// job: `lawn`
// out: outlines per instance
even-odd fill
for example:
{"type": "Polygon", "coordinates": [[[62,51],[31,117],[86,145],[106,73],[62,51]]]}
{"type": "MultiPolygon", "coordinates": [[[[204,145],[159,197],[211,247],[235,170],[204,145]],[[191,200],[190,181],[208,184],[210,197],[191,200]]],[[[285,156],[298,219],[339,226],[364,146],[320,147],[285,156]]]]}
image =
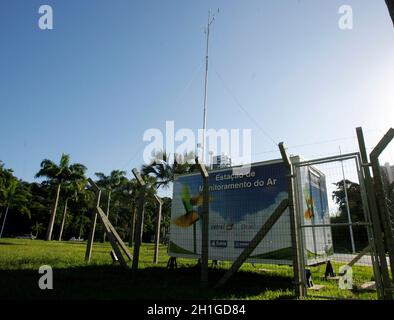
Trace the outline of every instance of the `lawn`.
{"type": "MultiPolygon", "coordinates": [[[[244,264],[238,273],[223,288],[215,289],[214,285],[229,267],[230,263],[226,262],[209,269],[209,284],[203,285],[199,280],[199,269],[195,267],[197,261],[182,259],[178,259],[178,269],[170,270],[166,268],[168,259],[166,247],[161,245],[158,265],[152,263],[154,244],[143,244],[140,253],[140,266],[136,273],[113,264],[109,253],[111,249],[110,244],[94,243],[91,264],[86,264],[84,260],[86,243],[65,242],[17,239],[0,239],[0,299],[141,299],[271,299],[295,299],[292,283],[292,268],[288,266],[244,264]],[[37,271],[41,265],[50,265],[53,269],[53,290],[40,290],[37,282],[41,276],[37,271]]],[[[326,286],[320,291],[307,291],[311,299],[328,296],[356,299],[376,299],[376,292],[359,292],[360,284],[372,280],[373,274],[370,267],[353,267],[354,287],[353,291],[339,290],[336,281],[323,281],[325,266],[311,268],[314,283],[326,286]]],[[[339,265],[334,263],[334,268],[337,273],[339,265]]]]}

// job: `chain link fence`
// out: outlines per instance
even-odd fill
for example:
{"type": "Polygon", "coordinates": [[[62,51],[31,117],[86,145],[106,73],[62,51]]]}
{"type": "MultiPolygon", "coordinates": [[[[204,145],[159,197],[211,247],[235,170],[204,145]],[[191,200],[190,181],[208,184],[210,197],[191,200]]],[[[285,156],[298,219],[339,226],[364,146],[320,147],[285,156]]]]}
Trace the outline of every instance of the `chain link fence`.
{"type": "Polygon", "coordinates": [[[347,154],[333,157],[295,163],[296,194],[301,201],[296,202],[296,210],[300,220],[299,227],[305,244],[304,255],[306,269],[307,297],[321,297],[355,299],[377,299],[375,277],[376,267],[371,224],[363,181],[360,169],[361,165],[358,154],[347,154]]]}

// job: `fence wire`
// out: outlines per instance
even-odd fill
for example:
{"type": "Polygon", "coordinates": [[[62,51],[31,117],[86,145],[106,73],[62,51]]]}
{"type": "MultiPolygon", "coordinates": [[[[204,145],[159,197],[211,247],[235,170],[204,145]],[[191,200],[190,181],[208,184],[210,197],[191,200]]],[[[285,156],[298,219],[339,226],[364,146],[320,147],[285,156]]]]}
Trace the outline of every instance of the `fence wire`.
{"type": "Polygon", "coordinates": [[[363,182],[360,176],[358,159],[356,155],[352,157],[342,156],[320,161],[301,162],[295,165],[298,173],[296,177],[296,193],[303,196],[297,204],[297,213],[301,219],[300,227],[305,245],[305,253],[304,257],[308,275],[308,296],[359,299],[377,299],[376,286],[373,281],[374,277],[375,260],[373,250],[371,225],[366,203],[363,182]]]}

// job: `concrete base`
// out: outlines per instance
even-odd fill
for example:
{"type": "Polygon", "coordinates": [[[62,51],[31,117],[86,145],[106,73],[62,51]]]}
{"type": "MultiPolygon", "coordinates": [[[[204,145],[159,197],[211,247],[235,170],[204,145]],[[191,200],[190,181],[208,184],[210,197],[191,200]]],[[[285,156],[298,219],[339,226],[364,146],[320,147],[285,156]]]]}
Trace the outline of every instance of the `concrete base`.
{"type": "Polygon", "coordinates": [[[361,290],[368,291],[376,291],[376,285],[375,281],[369,281],[371,282],[367,282],[361,285],[361,290]]]}
{"type": "Polygon", "coordinates": [[[318,291],[324,288],[326,286],[322,285],[314,285],[311,287],[307,289],[311,290],[318,291]]]}
{"type": "Polygon", "coordinates": [[[335,280],[335,281],[339,280],[339,276],[334,276],[336,277],[327,277],[326,280],[335,280]]]}

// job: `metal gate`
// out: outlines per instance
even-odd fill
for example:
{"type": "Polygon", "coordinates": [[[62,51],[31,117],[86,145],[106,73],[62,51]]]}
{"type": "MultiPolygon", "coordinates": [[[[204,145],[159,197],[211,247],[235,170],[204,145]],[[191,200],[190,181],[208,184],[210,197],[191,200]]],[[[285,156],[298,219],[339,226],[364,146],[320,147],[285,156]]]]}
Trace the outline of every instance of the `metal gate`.
{"type": "Polygon", "coordinates": [[[298,218],[298,232],[303,254],[301,256],[305,270],[304,284],[307,288],[307,296],[323,298],[366,299],[376,299],[381,285],[376,253],[371,218],[368,207],[368,202],[359,153],[351,153],[306,161],[300,160],[293,164],[295,203],[295,213],[298,218]]]}

